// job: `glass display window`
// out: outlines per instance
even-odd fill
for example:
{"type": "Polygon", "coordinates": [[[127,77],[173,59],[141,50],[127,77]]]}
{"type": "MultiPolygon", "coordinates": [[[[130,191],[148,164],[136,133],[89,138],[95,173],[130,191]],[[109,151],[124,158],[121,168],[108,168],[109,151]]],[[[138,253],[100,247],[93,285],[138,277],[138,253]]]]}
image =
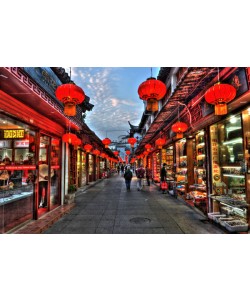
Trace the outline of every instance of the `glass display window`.
{"type": "Polygon", "coordinates": [[[85,152],[81,152],[81,185],[83,185],[81,186],[86,185],[86,156],[85,152]]]}
{"type": "Polygon", "coordinates": [[[241,115],[236,115],[229,118],[224,121],[211,126],[210,127],[211,160],[212,162],[212,175],[213,191],[211,196],[213,211],[217,211],[227,215],[246,218],[246,209],[247,205],[246,198],[246,182],[245,178],[246,174],[246,163],[244,153],[243,132],[241,115]]]}
{"type": "Polygon", "coordinates": [[[31,142],[35,140],[35,132],[26,124],[0,113],[0,221],[0,232],[5,232],[25,221],[32,218],[33,214],[34,196],[34,186],[36,178],[36,169],[33,148],[31,150],[31,142]]]}
{"type": "Polygon", "coordinates": [[[202,130],[196,134],[195,139],[195,158],[194,156],[195,164],[195,171],[194,176],[195,180],[195,184],[200,185],[202,185],[201,186],[206,184],[206,152],[204,134],[204,130],[202,130]]]}
{"type": "Polygon", "coordinates": [[[53,207],[58,206],[60,203],[60,173],[61,169],[60,158],[61,154],[60,149],[61,149],[60,144],[60,139],[56,138],[51,138],[51,144],[50,165],[51,169],[50,180],[50,208],[53,209],[53,207]]]}

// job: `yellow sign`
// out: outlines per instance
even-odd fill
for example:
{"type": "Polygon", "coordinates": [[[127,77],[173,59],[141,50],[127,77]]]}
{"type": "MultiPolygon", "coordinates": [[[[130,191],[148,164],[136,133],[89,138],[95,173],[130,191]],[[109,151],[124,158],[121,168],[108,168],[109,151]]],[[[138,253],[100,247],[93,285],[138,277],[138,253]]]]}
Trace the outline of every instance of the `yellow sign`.
{"type": "Polygon", "coordinates": [[[13,139],[17,138],[21,139],[24,138],[24,129],[11,129],[7,130],[8,129],[4,130],[4,134],[3,138],[6,139],[13,139]]]}

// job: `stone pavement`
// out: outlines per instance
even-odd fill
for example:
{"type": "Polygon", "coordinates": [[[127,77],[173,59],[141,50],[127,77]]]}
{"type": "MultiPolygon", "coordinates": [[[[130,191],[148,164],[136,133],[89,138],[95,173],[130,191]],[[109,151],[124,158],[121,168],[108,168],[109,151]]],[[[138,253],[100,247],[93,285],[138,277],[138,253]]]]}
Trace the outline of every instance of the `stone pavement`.
{"type": "Polygon", "coordinates": [[[57,221],[49,228],[42,233],[47,234],[225,234],[224,230],[209,222],[205,216],[195,208],[192,208],[183,201],[177,199],[167,194],[162,194],[157,186],[153,185],[144,187],[142,191],[137,191],[136,184],[136,179],[134,176],[131,185],[131,190],[127,192],[123,177],[116,174],[112,177],[101,181],[87,189],[82,190],[77,193],[75,206],[66,214],[57,221]]]}

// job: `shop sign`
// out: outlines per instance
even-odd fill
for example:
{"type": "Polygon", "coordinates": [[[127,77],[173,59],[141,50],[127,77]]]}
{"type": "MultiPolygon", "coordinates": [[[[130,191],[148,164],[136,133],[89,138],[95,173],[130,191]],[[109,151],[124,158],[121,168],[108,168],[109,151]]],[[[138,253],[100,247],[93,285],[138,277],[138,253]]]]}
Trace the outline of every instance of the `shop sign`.
{"type": "Polygon", "coordinates": [[[6,140],[1,140],[0,143],[0,148],[10,148],[11,147],[10,142],[12,141],[6,140]]]}
{"type": "Polygon", "coordinates": [[[218,129],[216,125],[214,125],[210,127],[211,143],[212,169],[212,177],[213,183],[220,182],[221,182],[221,173],[219,163],[219,155],[218,136],[218,129]]]}
{"type": "Polygon", "coordinates": [[[57,87],[58,86],[62,84],[62,83],[52,70],[48,67],[24,67],[24,71],[30,75],[47,93],[55,99],[57,100],[58,103],[62,103],[55,98],[55,91],[57,87]]]}
{"type": "Polygon", "coordinates": [[[34,165],[9,165],[11,166],[0,165],[0,170],[35,170],[36,168],[36,166],[34,165]]]}
{"type": "Polygon", "coordinates": [[[29,140],[25,140],[21,141],[15,141],[14,143],[14,147],[17,148],[28,148],[29,146],[29,140]]]}
{"type": "Polygon", "coordinates": [[[20,139],[24,138],[25,134],[24,129],[4,129],[0,131],[0,138],[5,139],[20,139]]]}
{"type": "Polygon", "coordinates": [[[55,166],[51,166],[51,169],[60,169],[60,166],[58,165],[53,165],[55,166]]]}
{"type": "Polygon", "coordinates": [[[232,85],[235,87],[236,91],[236,95],[235,99],[237,98],[247,91],[248,91],[248,86],[246,72],[244,68],[239,68],[231,74],[223,83],[227,83],[232,85]]]}

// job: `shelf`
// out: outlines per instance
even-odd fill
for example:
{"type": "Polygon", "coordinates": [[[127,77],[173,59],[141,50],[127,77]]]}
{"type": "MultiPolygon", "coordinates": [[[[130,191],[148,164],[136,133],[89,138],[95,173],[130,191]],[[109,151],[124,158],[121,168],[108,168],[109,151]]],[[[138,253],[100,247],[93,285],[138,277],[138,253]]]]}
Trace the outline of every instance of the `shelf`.
{"type": "Polygon", "coordinates": [[[241,166],[237,164],[238,165],[235,164],[233,165],[222,165],[221,168],[241,168],[241,166]]]}
{"type": "Polygon", "coordinates": [[[224,142],[223,141],[223,145],[232,144],[238,143],[242,143],[243,139],[242,141],[242,138],[238,137],[239,138],[235,138],[231,140],[224,142]]]}
{"type": "Polygon", "coordinates": [[[229,177],[243,178],[245,178],[245,175],[241,175],[231,174],[222,174],[222,176],[229,177]]]}

